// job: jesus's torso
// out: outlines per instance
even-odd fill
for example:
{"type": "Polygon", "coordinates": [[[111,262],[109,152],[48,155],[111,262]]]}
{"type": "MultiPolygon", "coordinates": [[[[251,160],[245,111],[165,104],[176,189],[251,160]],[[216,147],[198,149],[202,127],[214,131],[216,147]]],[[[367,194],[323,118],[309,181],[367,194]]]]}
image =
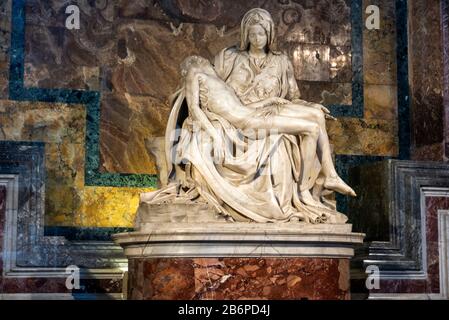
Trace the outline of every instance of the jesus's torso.
{"type": "Polygon", "coordinates": [[[200,94],[200,104],[201,108],[221,116],[230,122],[236,124],[247,120],[250,115],[255,110],[242,104],[233,89],[229,86],[217,76],[205,74],[201,74],[199,78],[200,94]]]}

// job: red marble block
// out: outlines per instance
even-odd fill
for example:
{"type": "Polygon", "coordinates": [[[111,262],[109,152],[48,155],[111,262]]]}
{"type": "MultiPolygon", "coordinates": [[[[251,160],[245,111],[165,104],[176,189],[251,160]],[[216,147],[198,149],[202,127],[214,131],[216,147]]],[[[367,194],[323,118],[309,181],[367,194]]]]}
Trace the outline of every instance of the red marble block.
{"type": "Polygon", "coordinates": [[[139,300],[211,300],[268,299],[272,300],[315,299],[323,299],[342,300],[350,298],[349,283],[349,259],[297,258],[262,258],[197,258],[129,259],[129,281],[128,298],[139,300]]]}

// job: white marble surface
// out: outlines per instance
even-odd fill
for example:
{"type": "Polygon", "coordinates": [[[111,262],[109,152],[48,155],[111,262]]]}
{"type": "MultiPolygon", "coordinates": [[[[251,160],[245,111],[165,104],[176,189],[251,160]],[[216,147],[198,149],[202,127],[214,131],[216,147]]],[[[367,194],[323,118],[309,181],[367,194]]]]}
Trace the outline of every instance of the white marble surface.
{"type": "MultiPolygon", "coordinates": [[[[356,197],[355,191],[339,177],[334,165],[325,119],[335,119],[324,105],[300,99],[300,92],[294,76],[294,68],[288,56],[275,50],[275,23],[270,13],[264,9],[254,7],[244,15],[241,22],[240,47],[223,48],[217,55],[213,64],[201,56],[188,56],[181,65],[181,85],[178,91],[171,96],[171,112],[166,126],[164,148],[161,141],[153,141],[149,143],[150,152],[156,156],[163,187],[159,190],[141,194],[139,212],[144,213],[152,210],[151,205],[195,201],[199,199],[209,204],[227,219],[240,222],[251,221],[263,223],[301,221],[308,223],[344,223],[348,220],[345,215],[336,211],[335,204],[328,196],[333,192],[356,197]]],[[[181,219],[173,214],[170,218],[181,219]]]]}
{"type": "Polygon", "coordinates": [[[325,225],[327,224],[314,225],[303,223],[288,224],[228,223],[186,224],[163,223],[144,225],[140,231],[113,235],[115,242],[123,247],[128,258],[157,257],[289,257],[351,258],[354,253],[354,246],[363,242],[364,234],[351,232],[352,226],[348,224],[325,225]]]}

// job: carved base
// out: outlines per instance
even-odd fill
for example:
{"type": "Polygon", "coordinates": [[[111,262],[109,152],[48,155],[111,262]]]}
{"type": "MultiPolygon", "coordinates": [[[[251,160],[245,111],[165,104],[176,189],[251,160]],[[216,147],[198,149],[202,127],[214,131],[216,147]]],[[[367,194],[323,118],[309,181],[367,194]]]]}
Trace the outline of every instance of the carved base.
{"type": "Polygon", "coordinates": [[[351,224],[333,225],[314,225],[303,223],[264,224],[256,223],[147,223],[137,232],[118,234],[113,239],[124,248],[129,261],[129,299],[301,299],[349,299],[349,261],[354,253],[353,245],[362,243],[364,234],[351,233],[351,224]]]}

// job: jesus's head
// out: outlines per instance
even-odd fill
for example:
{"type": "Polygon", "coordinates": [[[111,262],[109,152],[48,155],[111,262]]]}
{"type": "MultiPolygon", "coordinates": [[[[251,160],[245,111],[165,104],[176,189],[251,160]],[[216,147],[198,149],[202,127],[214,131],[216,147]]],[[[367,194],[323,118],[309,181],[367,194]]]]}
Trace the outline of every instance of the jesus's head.
{"type": "Polygon", "coordinates": [[[194,55],[187,57],[180,65],[181,69],[181,73],[184,78],[188,73],[192,71],[197,72],[201,72],[209,74],[216,75],[215,71],[209,60],[206,59],[200,56],[194,55]]]}

